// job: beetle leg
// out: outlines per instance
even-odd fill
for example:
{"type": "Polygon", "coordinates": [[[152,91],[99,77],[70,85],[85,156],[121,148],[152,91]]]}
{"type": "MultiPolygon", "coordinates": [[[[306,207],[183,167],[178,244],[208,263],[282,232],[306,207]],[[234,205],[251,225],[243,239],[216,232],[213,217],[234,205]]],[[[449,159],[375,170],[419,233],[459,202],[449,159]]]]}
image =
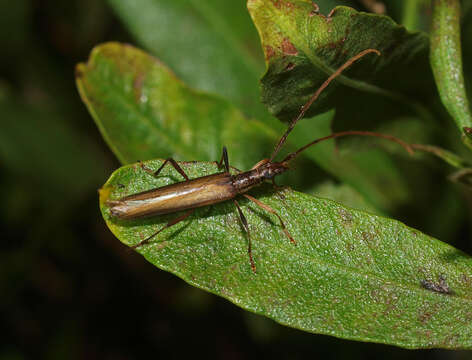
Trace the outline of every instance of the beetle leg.
{"type": "Polygon", "coordinates": [[[178,217],[168,221],[168,223],[163,227],[137,244],[136,244],[130,247],[134,249],[135,249],[149,243],[149,241],[161,232],[166,229],[184,220],[189,216],[195,211],[195,209],[191,209],[191,210],[178,217]]]}
{"type": "Polygon", "coordinates": [[[256,204],[257,205],[270,213],[271,213],[278,217],[279,220],[282,228],[285,234],[289,239],[292,244],[296,245],[296,242],[286,228],[286,227],[280,215],[273,209],[269,206],[263,203],[257,199],[247,194],[241,194],[245,197],[256,204]]]}
{"type": "Polygon", "coordinates": [[[228,172],[229,174],[229,162],[228,157],[227,150],[225,146],[223,146],[222,155],[220,161],[218,162],[217,163],[218,168],[221,169],[223,165],[223,161],[224,163],[224,167],[227,173],[228,172]]]}
{"type": "Polygon", "coordinates": [[[248,223],[246,218],[243,213],[237,201],[235,199],[233,200],[237,208],[242,224],[244,229],[247,234],[248,240],[248,253],[252,271],[256,274],[256,268],[252,255],[252,247],[251,240],[248,223]]]}
{"type": "Polygon", "coordinates": [[[275,177],[274,176],[271,180],[273,186],[276,191],[284,189],[284,186],[281,186],[277,185],[275,181],[275,177]]]}
{"type": "Polygon", "coordinates": [[[164,162],[159,168],[158,170],[154,172],[151,169],[147,168],[141,161],[140,164],[142,169],[155,177],[157,177],[166,164],[169,163],[184,177],[186,181],[190,180],[188,176],[187,176],[185,172],[175,160],[171,158],[167,158],[164,162]]]}

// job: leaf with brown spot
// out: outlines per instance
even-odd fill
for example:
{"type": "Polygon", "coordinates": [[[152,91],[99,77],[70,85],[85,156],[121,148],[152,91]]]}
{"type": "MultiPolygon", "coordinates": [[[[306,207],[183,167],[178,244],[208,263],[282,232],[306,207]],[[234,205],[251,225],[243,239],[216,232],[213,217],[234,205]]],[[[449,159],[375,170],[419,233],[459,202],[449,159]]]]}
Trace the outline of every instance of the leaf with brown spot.
{"type": "MultiPolygon", "coordinates": [[[[263,154],[269,152],[279,135],[273,129],[256,120],[248,121],[240,111],[227,101],[218,97],[193,90],[180,81],[164,64],[143,51],[129,45],[118,43],[105,43],[94,48],[87,63],[79,64],[76,69],[79,92],[107,143],[123,164],[160,157],[174,156],[178,159],[213,160],[219,159],[223,145],[228,146],[231,163],[237,167],[249,168],[260,159],[263,154]]],[[[284,127],[279,125],[280,132],[284,127]]]]}
{"type": "Polygon", "coordinates": [[[267,69],[262,81],[263,100],[270,112],[285,121],[290,120],[326,78],[348,59],[365,49],[372,48],[379,50],[383,56],[367,56],[337,79],[335,83],[328,88],[308,112],[308,117],[335,107],[342,107],[347,104],[353,104],[347,96],[357,92],[362,92],[388,98],[400,104],[415,107],[411,99],[418,98],[418,91],[423,91],[427,82],[433,85],[433,79],[428,64],[428,37],[422,33],[410,33],[387,16],[358,12],[351,8],[339,6],[333,9],[327,17],[314,11],[312,0],[281,0],[275,5],[271,0],[248,0],[248,7],[259,32],[263,49],[271,48],[276,54],[267,58],[267,69]],[[295,63],[297,71],[293,71],[288,75],[283,71],[289,62],[295,63]],[[286,11],[288,5],[292,11],[286,11]]]}
{"type": "MultiPolygon", "coordinates": [[[[431,93],[435,94],[434,80],[428,62],[428,36],[423,33],[411,33],[386,16],[359,12],[351,8],[339,6],[333,9],[328,16],[321,15],[311,0],[280,0],[276,7],[271,0],[248,0],[248,8],[259,32],[263,50],[270,49],[270,56],[266,53],[266,71],[261,81],[262,99],[269,111],[283,121],[291,120],[328,76],[353,56],[368,48],[378,49],[383,55],[369,54],[354,64],[325,89],[319,98],[308,111],[306,118],[334,108],[336,112],[333,124],[325,125],[326,133],[305,130],[300,138],[293,136],[300,145],[308,141],[309,134],[314,138],[325,135],[334,130],[349,130],[363,128],[374,130],[380,125],[407,116],[421,117],[422,133],[427,134],[431,121],[431,116],[422,102],[431,93]]],[[[313,148],[306,153],[324,169],[351,186],[378,209],[387,212],[411,199],[406,178],[385,152],[371,149],[360,154],[356,146],[340,145],[343,159],[330,153],[321,155],[313,148]],[[389,191],[385,191],[385,180],[389,182],[389,191]]],[[[298,127],[307,126],[305,121],[300,121],[298,127]]],[[[320,122],[319,116],[310,122],[320,122]]]]}
{"type": "MultiPolygon", "coordinates": [[[[472,349],[472,324],[471,320],[472,289],[464,274],[472,274],[472,258],[447,244],[412,229],[397,221],[348,208],[333,201],[322,199],[287,189],[275,192],[271,186],[265,186],[250,193],[280,214],[297,245],[292,245],[285,235],[277,218],[243,198],[238,199],[249,224],[253,243],[253,254],[257,272],[253,274],[247,254],[247,240],[233,203],[229,201],[196,210],[188,219],[161,233],[148,244],[137,249],[151,263],[182,278],[190,284],[223,297],[245,309],[273,319],[279,323],[306,331],[355,340],[385,343],[408,348],[427,348],[472,349]],[[428,279],[440,286],[441,278],[447,279],[448,293],[432,290],[423,286],[421,281],[428,279]]],[[[174,168],[166,167],[158,178],[151,176],[139,166],[127,165],[114,172],[101,191],[100,204],[103,217],[111,230],[124,244],[131,246],[141,241],[140,233],[147,237],[179,214],[127,221],[119,220],[111,216],[106,201],[175,182],[180,176],[174,168]],[[124,189],[116,184],[125,184],[124,189]]],[[[190,179],[218,172],[216,163],[196,162],[180,162],[190,179]]],[[[145,161],[145,166],[153,170],[160,168],[162,160],[145,161]]]]}

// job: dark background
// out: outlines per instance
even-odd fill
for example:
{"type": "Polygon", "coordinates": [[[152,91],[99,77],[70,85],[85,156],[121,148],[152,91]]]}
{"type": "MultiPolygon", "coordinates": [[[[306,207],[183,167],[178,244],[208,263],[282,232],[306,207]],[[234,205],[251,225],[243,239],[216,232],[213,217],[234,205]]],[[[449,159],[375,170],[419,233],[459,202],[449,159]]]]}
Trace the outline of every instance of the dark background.
{"type": "MultiPolygon", "coordinates": [[[[305,333],[278,325],[272,321],[246,312],[224,300],[189,286],[179,279],[154,267],[137,254],[128,250],[110,233],[100,215],[96,190],[104,183],[111,172],[120,165],[105,144],[77,93],[73,76],[76,63],[86,60],[92,47],[104,41],[117,40],[139,45],[127,31],[105,1],[88,0],[56,1],[0,0],[0,202],[2,238],[0,260],[0,359],[44,358],[49,359],[129,359],[147,356],[173,358],[198,355],[214,358],[236,359],[249,358],[343,358],[464,359],[470,358],[470,353],[434,350],[410,351],[384,345],[361,343],[305,333]]],[[[454,237],[449,242],[470,253],[470,233],[467,225],[467,200],[459,208],[459,223],[454,225],[454,237]]],[[[409,225],[422,224],[420,219],[408,218],[409,225]]],[[[399,211],[398,218],[406,217],[399,211]]]]}

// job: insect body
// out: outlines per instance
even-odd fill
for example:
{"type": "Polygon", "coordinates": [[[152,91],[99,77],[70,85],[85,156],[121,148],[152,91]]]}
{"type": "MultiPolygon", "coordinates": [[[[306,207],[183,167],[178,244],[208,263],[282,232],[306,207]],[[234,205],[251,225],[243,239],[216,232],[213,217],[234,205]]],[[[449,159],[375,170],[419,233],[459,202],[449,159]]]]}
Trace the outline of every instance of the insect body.
{"type": "Polygon", "coordinates": [[[303,151],[319,142],[332,138],[350,135],[358,135],[382,137],[398,143],[411,152],[411,148],[402,141],[391,136],[365,131],[349,131],[334,133],[323,138],[317,139],[285,157],[282,161],[278,162],[273,161],[288,135],[326,86],[346,68],[365,55],[372,52],[380,54],[376,49],[367,49],[350,59],[330,76],[303,107],[297,117],[292,120],[288,128],[279,141],[270,159],[261,160],[248,171],[231,175],[226,147],[218,164],[220,168],[224,165],[224,172],[197,178],[190,179],[176,161],[170,158],[165,161],[157,171],[153,172],[142,165],[145,171],[157,176],[167,163],[171,164],[185,179],[185,181],[169,185],[124,197],[118,200],[107,202],[112,216],[122,219],[132,219],[143,217],[166,214],[187,210],[184,214],[170,221],[163,227],[137,244],[133,248],[139,247],[147,243],[159,233],[185,219],[197,208],[229,200],[233,200],[239,214],[244,229],[248,237],[248,252],[252,270],[257,271],[252,256],[251,240],[247,221],[235,197],[240,194],[260,207],[276,216],[279,220],[283,231],[294,245],[295,241],[288,231],[280,215],[274,209],[246,193],[251,189],[268,180],[274,181],[274,177],[288,170],[290,161],[303,151]]]}
{"type": "MultiPolygon", "coordinates": [[[[167,163],[171,164],[185,177],[185,181],[165,186],[125,197],[115,201],[107,201],[112,215],[122,219],[130,219],[172,213],[183,210],[189,210],[181,216],[171,221],[165,226],[133,247],[138,247],[147,243],[161,231],[185,219],[197,208],[233,199],[239,213],[244,228],[249,237],[249,230],[247,221],[238,203],[234,198],[239,194],[241,194],[261,207],[277,216],[285,233],[293,244],[295,241],[286,229],[282,219],[272,208],[249,195],[245,194],[248,190],[277,175],[289,169],[285,162],[272,162],[264,160],[255,165],[251,170],[234,175],[230,173],[227,151],[224,146],[222,158],[219,165],[224,161],[225,172],[210,175],[190,180],[182,168],[172,159],[167,159],[153,175],[157,176],[167,163]]],[[[252,256],[250,237],[248,251],[252,268],[255,272],[255,266],[252,256]]]]}
{"type": "Polygon", "coordinates": [[[127,219],[156,215],[166,214],[175,212],[204,206],[231,199],[237,195],[237,190],[233,184],[232,177],[229,173],[219,173],[169,185],[141,193],[128,196],[121,199],[115,202],[109,202],[112,204],[111,213],[118,218],[127,219]]]}

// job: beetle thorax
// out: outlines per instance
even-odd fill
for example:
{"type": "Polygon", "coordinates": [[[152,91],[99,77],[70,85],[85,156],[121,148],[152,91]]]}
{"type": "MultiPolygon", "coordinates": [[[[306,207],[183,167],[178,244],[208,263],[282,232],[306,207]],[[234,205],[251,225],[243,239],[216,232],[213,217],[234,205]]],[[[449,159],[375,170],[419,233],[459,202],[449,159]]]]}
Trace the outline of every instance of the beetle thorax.
{"type": "Polygon", "coordinates": [[[282,162],[281,163],[277,162],[275,163],[269,162],[267,162],[256,169],[259,173],[262,178],[267,179],[273,179],[275,176],[280,174],[288,170],[288,165],[282,162]]]}
{"type": "Polygon", "coordinates": [[[257,164],[250,170],[233,176],[232,181],[233,185],[238,193],[243,193],[267,180],[271,180],[277,175],[282,173],[289,169],[288,168],[287,164],[283,162],[277,163],[272,163],[268,161],[261,162],[257,164]]]}

